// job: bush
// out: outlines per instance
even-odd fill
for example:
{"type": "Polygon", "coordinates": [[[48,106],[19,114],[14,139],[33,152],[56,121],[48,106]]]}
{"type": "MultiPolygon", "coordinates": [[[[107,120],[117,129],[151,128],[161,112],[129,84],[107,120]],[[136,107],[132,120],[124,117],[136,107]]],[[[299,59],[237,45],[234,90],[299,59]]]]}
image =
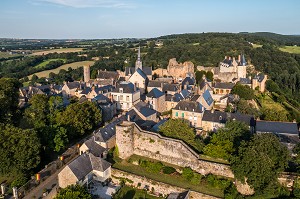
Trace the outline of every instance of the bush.
{"type": "Polygon", "coordinates": [[[145,168],[147,171],[155,173],[159,173],[163,167],[163,164],[160,162],[153,162],[145,160],[140,160],[139,164],[140,166],[145,168]]]}
{"type": "Polygon", "coordinates": [[[193,177],[194,176],[194,172],[191,168],[187,167],[186,166],[183,170],[182,175],[184,178],[190,181],[193,177]]]}
{"type": "Polygon", "coordinates": [[[193,178],[192,176],[191,183],[195,185],[196,185],[200,184],[201,178],[202,180],[202,175],[198,173],[194,173],[193,178]]]}
{"type": "Polygon", "coordinates": [[[172,167],[166,166],[164,166],[162,170],[164,174],[171,174],[177,171],[176,170],[176,169],[172,167]]]}

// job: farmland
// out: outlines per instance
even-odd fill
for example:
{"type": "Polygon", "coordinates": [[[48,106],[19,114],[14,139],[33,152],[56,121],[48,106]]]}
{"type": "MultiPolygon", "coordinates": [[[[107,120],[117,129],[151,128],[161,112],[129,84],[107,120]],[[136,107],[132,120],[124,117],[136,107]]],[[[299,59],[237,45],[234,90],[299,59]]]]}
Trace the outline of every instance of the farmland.
{"type": "Polygon", "coordinates": [[[32,55],[44,55],[52,53],[59,53],[57,54],[63,53],[78,52],[84,51],[83,50],[83,48],[61,48],[59,49],[53,49],[49,50],[39,51],[32,53],[32,55]]]}
{"type": "Polygon", "coordinates": [[[300,46],[286,46],[279,48],[281,51],[295,54],[300,54],[300,46]]]}
{"type": "Polygon", "coordinates": [[[43,68],[44,67],[52,61],[56,61],[60,60],[64,61],[65,64],[66,59],[49,59],[47,60],[46,60],[39,64],[34,67],[37,68],[43,68]]]}
{"type": "Polygon", "coordinates": [[[12,54],[12,55],[7,52],[0,52],[0,59],[3,58],[8,58],[22,56],[21,54],[12,54]]]}
{"type": "MultiPolygon", "coordinates": [[[[61,69],[68,70],[69,66],[70,67],[73,69],[75,69],[81,67],[85,65],[93,65],[94,63],[94,61],[83,61],[79,62],[76,62],[68,64],[65,64],[55,69],[42,71],[34,74],[40,78],[43,77],[49,77],[49,74],[52,72],[56,74],[58,74],[61,69]]],[[[31,74],[30,76],[28,76],[30,80],[32,76],[31,74]]]]}

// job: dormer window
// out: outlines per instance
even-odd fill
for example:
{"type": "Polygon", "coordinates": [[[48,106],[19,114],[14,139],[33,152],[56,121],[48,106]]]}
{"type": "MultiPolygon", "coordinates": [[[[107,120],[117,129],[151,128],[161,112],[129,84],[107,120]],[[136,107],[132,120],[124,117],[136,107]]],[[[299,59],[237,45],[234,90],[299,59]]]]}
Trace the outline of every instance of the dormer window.
{"type": "Polygon", "coordinates": [[[221,121],[222,120],[222,116],[219,116],[219,120],[221,121]]]}
{"type": "Polygon", "coordinates": [[[123,93],[123,88],[119,88],[119,92],[122,93],[123,93]]]}

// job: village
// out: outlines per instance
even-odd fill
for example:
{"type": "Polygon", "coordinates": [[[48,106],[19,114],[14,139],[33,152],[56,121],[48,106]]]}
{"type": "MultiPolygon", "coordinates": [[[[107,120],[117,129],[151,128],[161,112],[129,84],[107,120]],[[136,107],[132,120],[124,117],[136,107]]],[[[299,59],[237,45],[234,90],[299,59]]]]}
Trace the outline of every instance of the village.
{"type": "MultiPolygon", "coordinates": [[[[239,121],[247,124],[252,133],[269,133],[277,135],[280,139],[281,143],[285,145],[292,151],[293,147],[299,142],[299,130],[296,122],[268,121],[261,120],[253,116],[236,112],[226,112],[228,107],[234,107],[234,103],[239,97],[230,92],[236,84],[246,85],[260,93],[266,92],[266,85],[267,76],[262,73],[258,73],[252,78],[247,75],[248,63],[243,53],[236,58],[225,56],[224,60],[220,62],[218,67],[197,67],[198,71],[210,71],[213,75],[213,82],[204,75],[200,81],[196,81],[194,64],[190,62],[178,63],[175,58],[170,60],[167,69],[157,69],[153,71],[151,67],[143,66],[139,47],[138,49],[135,67],[126,67],[124,71],[114,71],[98,70],[96,79],[90,79],[90,66],[84,66],[84,74],[83,81],[66,82],[62,85],[44,85],[24,87],[20,88],[20,106],[26,106],[31,97],[37,94],[54,95],[62,96],[64,105],[68,106],[70,98],[77,98],[81,103],[88,101],[96,103],[101,110],[102,120],[105,126],[94,131],[93,135],[80,146],[77,157],[65,165],[58,175],[57,186],[48,192],[55,193],[58,188],[64,188],[70,185],[79,184],[87,187],[91,194],[97,195],[101,198],[110,198],[118,189],[118,185],[125,179],[125,183],[146,189],[156,195],[168,196],[169,199],[178,198],[217,198],[209,195],[172,186],[164,183],[154,183],[150,179],[134,174],[130,174],[112,167],[112,164],[108,161],[109,151],[117,148],[119,158],[127,159],[135,155],[160,161],[182,167],[188,167],[203,175],[213,174],[219,176],[233,178],[234,176],[228,165],[223,163],[203,160],[192,148],[182,141],[177,139],[164,137],[158,133],[161,126],[170,119],[181,119],[188,122],[189,126],[195,130],[195,134],[204,138],[211,132],[215,132],[229,121],[239,121]]],[[[238,190],[244,194],[252,193],[249,187],[237,186],[238,190]]]]}

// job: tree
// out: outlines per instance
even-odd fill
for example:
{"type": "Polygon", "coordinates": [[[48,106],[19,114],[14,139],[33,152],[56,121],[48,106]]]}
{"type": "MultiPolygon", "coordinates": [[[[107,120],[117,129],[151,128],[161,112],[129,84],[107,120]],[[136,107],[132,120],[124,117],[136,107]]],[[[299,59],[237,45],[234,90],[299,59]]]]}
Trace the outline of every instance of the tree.
{"type": "Polygon", "coordinates": [[[288,121],[287,114],[282,113],[284,112],[279,112],[275,109],[273,107],[273,109],[266,107],[265,107],[261,109],[262,113],[262,118],[263,120],[274,121],[288,121]]]}
{"type": "Polygon", "coordinates": [[[31,80],[33,82],[37,81],[39,78],[37,75],[33,74],[31,80]]]}
{"type": "Polygon", "coordinates": [[[194,132],[194,129],[190,127],[188,122],[184,120],[180,119],[170,119],[162,125],[160,126],[159,131],[161,134],[165,136],[183,140],[186,143],[192,147],[199,152],[201,152],[204,144],[203,144],[202,140],[198,139],[194,132]]]}
{"type": "Polygon", "coordinates": [[[19,81],[17,79],[7,78],[1,78],[0,81],[0,122],[12,122],[13,117],[15,122],[18,109],[19,95],[19,89],[21,85],[19,81]]]}
{"type": "Polygon", "coordinates": [[[69,186],[65,188],[60,190],[55,198],[56,199],[92,199],[91,193],[90,195],[84,186],[78,185],[69,185],[69,186]]]}
{"type": "Polygon", "coordinates": [[[38,128],[46,126],[48,123],[49,106],[48,102],[48,98],[46,95],[42,94],[36,94],[30,99],[29,104],[30,102],[30,107],[25,110],[25,116],[29,122],[31,124],[36,128],[38,128]]]}
{"type": "Polygon", "coordinates": [[[61,150],[65,149],[65,148],[69,141],[67,135],[67,130],[65,128],[61,127],[57,127],[57,131],[55,136],[54,139],[55,149],[53,149],[57,152],[61,151],[61,150]]]}
{"type": "Polygon", "coordinates": [[[211,81],[213,81],[213,73],[211,71],[207,71],[206,76],[207,79],[211,81]]]}
{"type": "Polygon", "coordinates": [[[55,123],[56,116],[60,110],[63,106],[63,98],[59,96],[51,96],[49,99],[48,103],[49,105],[49,120],[51,124],[55,123]]]}
{"type": "Polygon", "coordinates": [[[240,99],[237,105],[237,107],[238,111],[244,114],[247,114],[252,115],[256,117],[260,116],[260,113],[258,109],[257,109],[250,103],[246,100],[242,99],[240,99]]]}
{"type": "Polygon", "coordinates": [[[280,91],[280,89],[278,85],[272,80],[267,80],[266,83],[266,89],[271,92],[274,92],[279,93],[280,91]]]}
{"type": "Polygon", "coordinates": [[[240,96],[239,97],[246,100],[250,100],[254,99],[254,92],[249,86],[245,85],[243,85],[238,83],[232,88],[231,92],[232,94],[236,94],[240,96]]]}
{"type": "Polygon", "coordinates": [[[245,123],[236,121],[230,121],[228,122],[227,122],[224,128],[220,128],[217,132],[213,134],[210,143],[204,147],[203,151],[206,155],[217,158],[221,158],[224,159],[229,160],[231,157],[237,150],[243,140],[249,140],[250,136],[250,132],[249,129],[245,123]]]}
{"type": "Polygon", "coordinates": [[[245,178],[247,179],[247,183],[256,191],[260,192],[268,188],[269,184],[277,181],[278,174],[283,171],[287,167],[289,158],[289,153],[287,148],[279,142],[278,138],[275,135],[266,133],[267,134],[255,134],[249,143],[243,142],[239,149],[237,154],[233,158],[231,167],[233,171],[236,178],[243,182],[244,182],[245,178]]]}
{"type": "Polygon", "coordinates": [[[4,124],[0,124],[0,173],[10,173],[15,171],[20,172],[24,172],[29,171],[37,166],[40,162],[40,142],[35,131],[30,129],[26,130],[21,129],[13,126],[9,124],[5,125],[4,124]]]}
{"type": "Polygon", "coordinates": [[[58,114],[56,120],[58,125],[61,126],[65,127],[68,131],[68,139],[73,138],[77,136],[78,135],[83,135],[87,131],[91,130],[101,123],[101,113],[97,106],[93,103],[91,102],[77,103],[79,102],[72,104],[67,107],[66,110],[61,113],[58,114]]]}
{"type": "Polygon", "coordinates": [[[196,83],[199,84],[201,82],[203,75],[206,75],[206,72],[202,70],[200,71],[197,70],[195,73],[195,75],[196,83]]]}

